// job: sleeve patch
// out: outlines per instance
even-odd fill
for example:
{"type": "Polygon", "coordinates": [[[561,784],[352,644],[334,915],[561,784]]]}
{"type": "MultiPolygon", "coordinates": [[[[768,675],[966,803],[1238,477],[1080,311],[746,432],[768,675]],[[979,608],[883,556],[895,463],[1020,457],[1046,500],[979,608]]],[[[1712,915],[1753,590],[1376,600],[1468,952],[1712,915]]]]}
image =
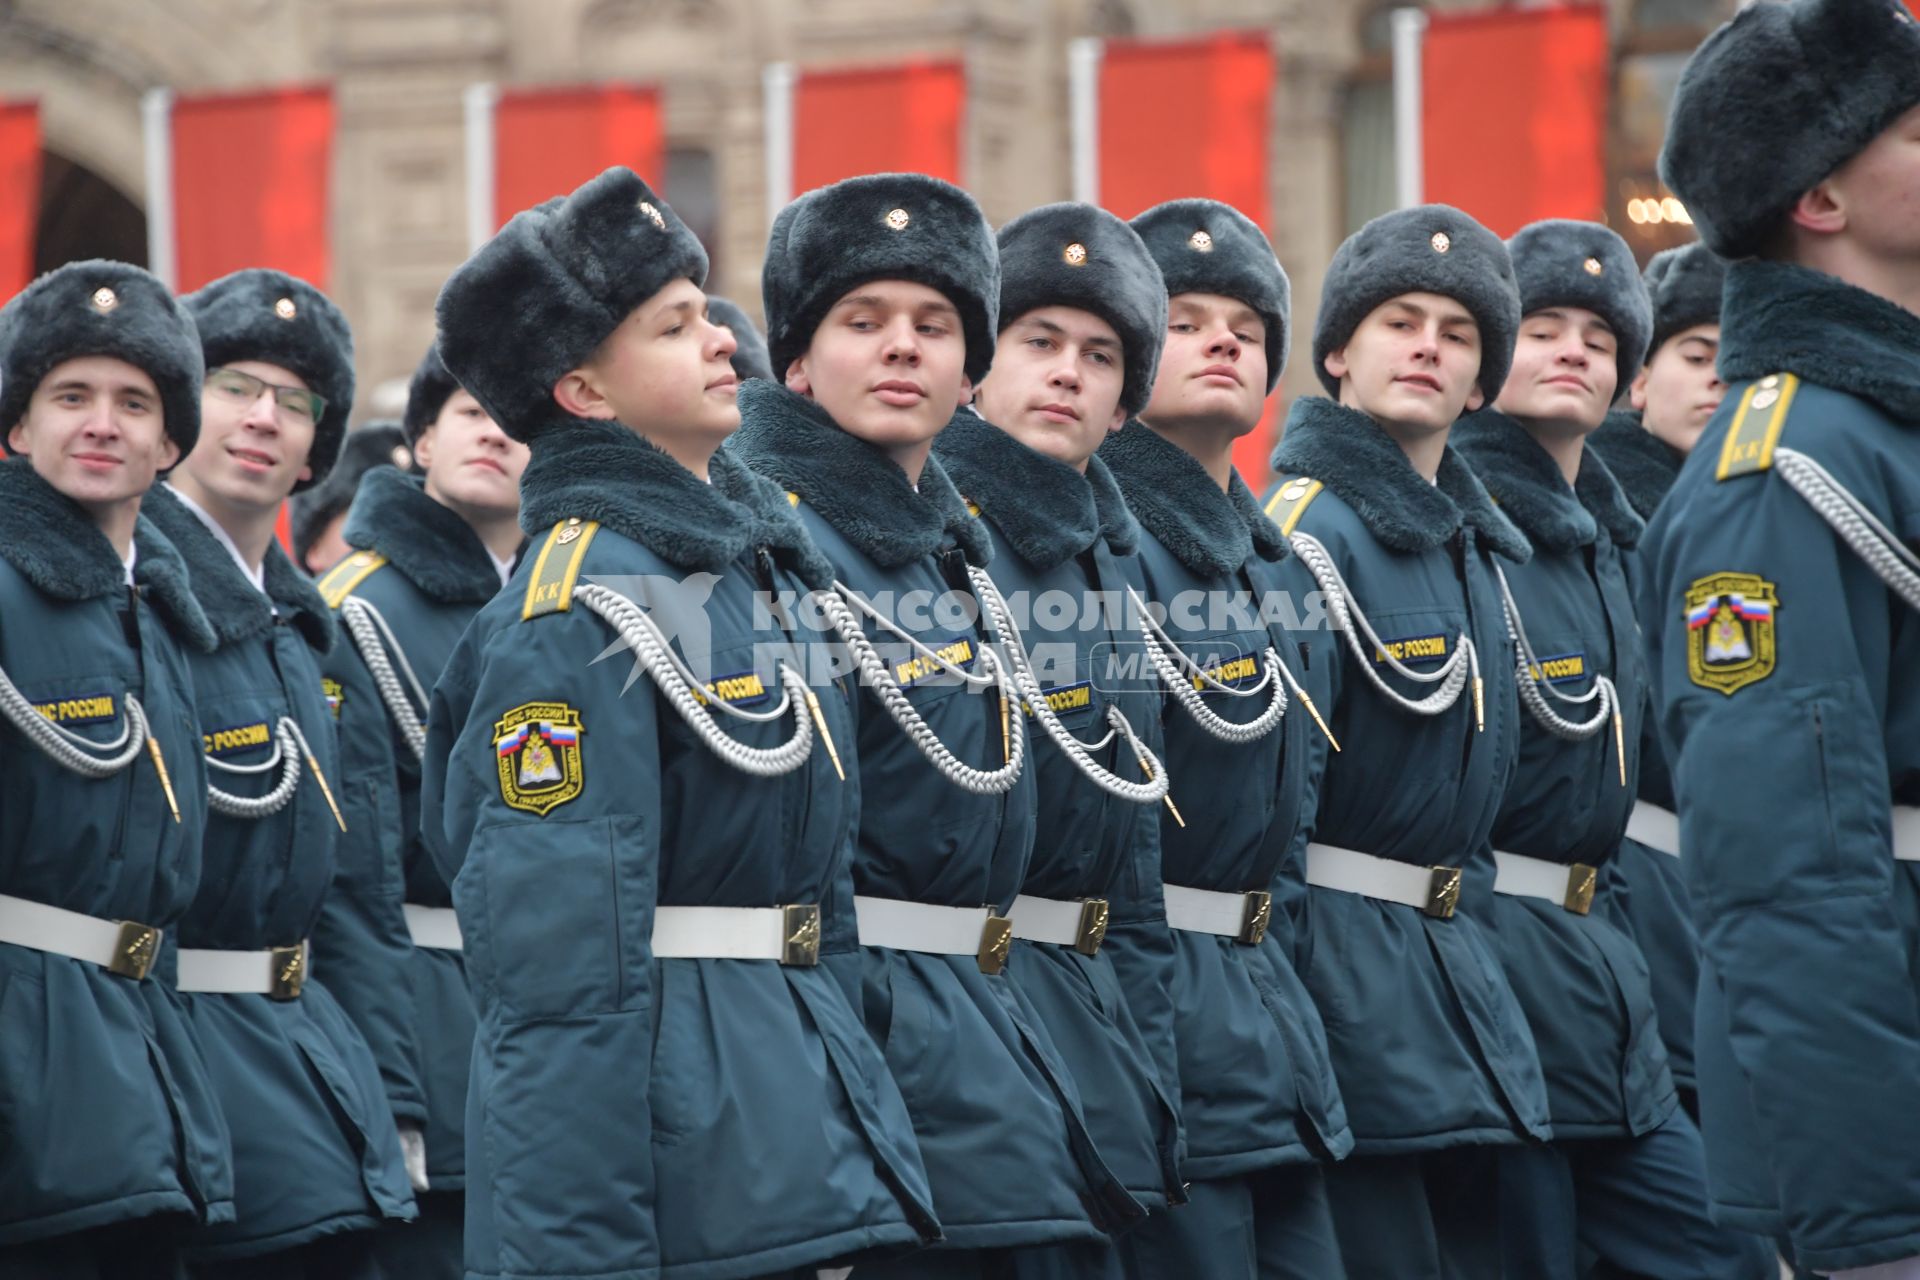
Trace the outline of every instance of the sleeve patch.
{"type": "Polygon", "coordinates": [[[493,744],[502,799],[509,808],[542,816],[583,794],[584,778],[581,740],[585,730],[580,713],[565,702],[529,702],[511,709],[494,725],[493,744]]]}
{"type": "Polygon", "coordinates": [[[1775,616],[1779,605],[1776,584],[1751,574],[1723,572],[1696,579],[1688,588],[1684,606],[1687,629],[1687,657],[1690,680],[1697,685],[1727,696],[1772,674],[1776,664],[1775,616]]]}

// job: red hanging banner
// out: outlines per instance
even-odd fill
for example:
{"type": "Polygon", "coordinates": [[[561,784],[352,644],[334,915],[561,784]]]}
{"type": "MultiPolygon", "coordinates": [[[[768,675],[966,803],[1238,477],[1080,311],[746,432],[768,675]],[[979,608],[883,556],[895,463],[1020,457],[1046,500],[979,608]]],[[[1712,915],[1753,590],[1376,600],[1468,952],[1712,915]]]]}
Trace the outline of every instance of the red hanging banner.
{"type": "Polygon", "coordinates": [[[1595,3],[1564,7],[1430,15],[1422,56],[1424,199],[1465,209],[1504,239],[1531,222],[1546,218],[1601,219],[1606,204],[1606,146],[1609,103],[1609,34],[1606,8],[1595,3]]]}
{"type": "Polygon", "coordinates": [[[800,72],[794,85],[792,140],[792,190],[795,195],[851,177],[878,172],[916,172],[961,184],[966,85],[964,67],[956,61],[909,63],[892,67],[800,72]]]}
{"type": "Polygon", "coordinates": [[[1268,225],[1268,137],[1276,65],[1269,37],[1263,32],[1229,32],[1198,40],[1168,43],[1113,40],[1104,44],[1099,73],[1098,139],[1099,203],[1126,219],[1166,200],[1188,197],[1212,198],[1234,206],[1263,228],[1268,225]]]}
{"type": "Polygon", "coordinates": [[[173,103],[171,124],[176,288],[185,293],[242,267],[266,267],[281,270],[325,289],[329,278],[330,172],[335,113],[330,90],[324,86],[228,95],[181,97],[173,103]]]}
{"type": "Polygon", "coordinates": [[[515,214],[555,196],[564,196],[612,165],[625,165],[641,175],[661,196],[669,196],[664,187],[665,145],[661,106],[657,90],[649,86],[611,85],[580,88],[502,90],[493,115],[495,166],[493,219],[496,230],[515,214]]]}
{"type": "Polygon", "coordinates": [[[37,102],[0,102],[0,306],[30,283],[33,277],[41,175],[41,137],[37,102]]]}

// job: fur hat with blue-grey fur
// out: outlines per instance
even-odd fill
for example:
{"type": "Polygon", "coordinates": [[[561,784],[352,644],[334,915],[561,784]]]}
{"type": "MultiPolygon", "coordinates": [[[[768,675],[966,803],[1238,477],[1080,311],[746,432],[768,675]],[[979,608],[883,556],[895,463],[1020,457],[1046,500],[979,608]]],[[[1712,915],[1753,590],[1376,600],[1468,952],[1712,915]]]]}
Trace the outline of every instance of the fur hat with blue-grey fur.
{"type": "Polygon", "coordinates": [[[1617,388],[1624,390],[1636,375],[1648,352],[1653,316],[1647,291],[1631,249],[1617,233],[1596,222],[1550,218],[1527,225],[1506,242],[1518,286],[1522,316],[1554,307],[1577,307],[1597,314],[1611,327],[1616,340],[1617,388]]]}
{"type": "Polygon", "coordinates": [[[446,367],[436,343],[430,346],[410,379],[406,404],[400,424],[405,434],[405,443],[410,447],[416,443],[427,428],[436,422],[441,411],[460,385],[446,367]]]}
{"type": "Polygon", "coordinates": [[[699,240],[637,173],[616,165],[567,195],[520,212],[450,276],[436,303],[439,354],[448,369],[510,437],[529,443],[548,430],[575,421],[561,411],[552,394],[560,378],[581,365],[636,308],[676,279],[704,286],[709,260],[699,240]]]}
{"type": "Polygon", "coordinates": [[[1266,329],[1267,392],[1271,393],[1281,377],[1290,353],[1290,282],[1263,230],[1238,210],[1216,200],[1191,198],[1165,202],[1138,215],[1130,221],[1160,269],[1168,297],[1192,292],[1233,298],[1252,308],[1261,318],[1266,329]]]}
{"type": "Polygon", "coordinates": [[[926,175],[889,173],[851,178],[804,194],[787,205],[774,219],[761,280],[771,366],[781,380],[793,360],[805,354],[820,322],[840,299],[862,284],[886,279],[913,282],[938,290],[957,308],[966,345],[965,373],[976,385],[986,376],[994,350],[1001,271],[993,232],[972,196],[949,183],[926,175]]]}
{"type": "Polygon", "coordinates": [[[1475,219],[1450,205],[1432,204],[1393,211],[1371,220],[1339,246],[1327,270],[1313,341],[1314,369],[1332,397],[1339,396],[1339,381],[1325,368],[1326,355],[1346,345],[1361,322],[1380,305],[1403,294],[1423,292],[1450,298],[1466,309],[1478,326],[1482,350],[1478,383],[1488,404],[1496,399],[1509,371],[1521,313],[1518,288],[1510,255],[1501,240],[1475,219]]]}
{"type": "Polygon", "coordinates": [[[1168,295],[1160,269],[1135,229],[1111,213],[1089,204],[1068,202],[1042,206],[1007,222],[997,234],[1002,276],[998,325],[1003,330],[1034,309],[1061,305],[1095,314],[1112,326],[1121,342],[1124,377],[1120,404],[1130,415],[1139,413],[1150,400],[1167,325],[1168,295]]]}
{"type": "Polygon", "coordinates": [[[728,328],[734,336],[737,344],[730,361],[736,374],[742,381],[752,378],[774,380],[765,340],[751,319],[739,305],[725,298],[708,295],[708,314],[711,322],[728,328]]]}
{"type": "Polygon", "coordinates": [[[98,259],[69,263],[38,278],[0,311],[0,453],[6,452],[5,435],[23,419],[35,390],[50,371],[70,359],[108,355],[146,371],[159,393],[166,432],[185,458],[198,439],[204,365],[199,336],[191,316],[158,279],[138,266],[98,259]]]}
{"type": "Polygon", "coordinates": [[[1649,360],[1672,336],[1698,325],[1719,323],[1727,264],[1699,241],[1656,253],[1645,270],[1643,280],[1650,295],[1654,320],[1648,351],[1649,360]]]}
{"type": "Polygon", "coordinates": [[[1701,240],[1725,259],[1759,256],[1766,250],[1800,196],[1831,175],[1920,100],[1920,25],[1900,0],[1788,0],[1748,5],[1706,39],[1690,57],[1676,87],[1659,164],[1660,177],[1685,205],[1701,240]]]}
{"type": "Polygon", "coordinates": [[[260,361],[280,366],[299,376],[325,402],[308,456],[311,476],[293,487],[298,493],[323,480],[337,459],[353,404],[355,383],[352,334],[344,315],[330,299],[307,282],[274,269],[250,268],[228,274],[180,298],[198,328],[206,367],[212,369],[231,362],[260,361]]]}

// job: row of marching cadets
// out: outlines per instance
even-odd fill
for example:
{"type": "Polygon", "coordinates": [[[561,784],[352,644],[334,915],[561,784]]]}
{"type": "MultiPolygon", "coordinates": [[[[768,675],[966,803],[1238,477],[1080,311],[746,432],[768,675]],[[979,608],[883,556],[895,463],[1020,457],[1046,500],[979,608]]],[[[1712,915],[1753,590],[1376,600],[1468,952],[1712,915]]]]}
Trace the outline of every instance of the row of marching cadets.
{"type": "Polygon", "coordinates": [[[1913,1019],[1883,961],[1912,927],[1872,902],[1879,765],[1840,739],[1890,703],[1912,571],[1889,528],[1887,385],[1813,349],[1839,323],[1897,377],[1912,317],[1847,283],[1878,250],[1871,194],[1898,168],[1907,77],[1855,75],[1853,51],[1920,52],[1915,25],[1877,0],[1796,0],[1747,10],[1712,40],[1683,85],[1667,167],[1715,250],[1658,256],[1642,278],[1623,240],[1597,223],[1538,222],[1503,242],[1461,210],[1430,204],[1376,218],[1336,252],[1309,342],[1321,394],[1295,398],[1262,496],[1231,465],[1290,361],[1290,285],[1261,229],[1222,203],[1180,199],[1124,222],[1088,204],[1045,205],[993,231],[966,192],[922,175],[866,175],[806,194],[775,218],[762,279],[767,338],[704,294],[707,255],[667,203],[625,168],[517,216],[447,281],[403,423],[412,469],[372,469],[339,522],[345,556],[310,585],[272,542],[280,501],[327,479],[352,397],[352,340],[334,304],[300,280],[247,270],[177,300],[136,267],[82,262],[45,276],[0,313],[0,732],[10,762],[0,793],[0,1276],[42,1277],[1126,1278],[1773,1277],[1777,1247],[1821,1273],[1886,1280],[1920,1249],[1906,1188],[1848,1157],[1912,1158],[1898,1097],[1915,1065],[1894,1051],[1829,1064],[1876,1117],[1847,1126],[1846,1098],[1795,1081],[1846,1026],[1897,1050],[1913,1019]],[[1812,159],[1783,195],[1714,169],[1713,104],[1747,57],[1833,85],[1859,137],[1793,136],[1812,159]],[[1808,997],[1789,968],[1804,958],[1858,980],[1808,997]],[[1860,628],[1851,645],[1815,645],[1816,615],[1860,628]],[[1733,760],[1779,792],[1744,798],[1733,760]],[[1772,895],[1790,872],[1834,893],[1772,895]]]}

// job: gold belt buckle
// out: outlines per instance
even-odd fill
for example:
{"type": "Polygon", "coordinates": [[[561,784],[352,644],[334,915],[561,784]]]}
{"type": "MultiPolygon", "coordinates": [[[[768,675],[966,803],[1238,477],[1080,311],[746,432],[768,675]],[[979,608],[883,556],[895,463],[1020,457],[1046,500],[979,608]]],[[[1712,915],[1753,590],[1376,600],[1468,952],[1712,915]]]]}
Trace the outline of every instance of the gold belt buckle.
{"type": "Polygon", "coordinates": [[[121,921],[112,956],[106,967],[110,973],[135,980],[143,980],[148,976],[156,957],[163,933],[160,929],[131,921],[121,921]]]}
{"type": "Polygon", "coordinates": [[[1567,891],[1563,904],[1564,909],[1575,914],[1585,915],[1589,913],[1597,887],[1597,868],[1588,865],[1575,863],[1569,867],[1567,891]]]}
{"type": "Polygon", "coordinates": [[[1271,919],[1271,894],[1266,891],[1250,891],[1244,894],[1245,905],[1242,927],[1235,940],[1240,944],[1252,946],[1259,945],[1266,935],[1271,919]]]}
{"type": "Polygon", "coordinates": [[[269,998],[282,1001],[300,998],[306,974],[307,964],[306,943],[296,945],[272,948],[269,952],[270,974],[269,998]]]}
{"type": "Polygon", "coordinates": [[[1105,898],[1090,898],[1083,901],[1074,947],[1081,954],[1091,957],[1097,955],[1107,931],[1109,915],[1109,904],[1105,898]]]}
{"type": "Polygon", "coordinates": [[[783,947],[780,963],[785,966],[812,967],[818,964],[820,937],[820,908],[815,904],[793,904],[783,906],[783,947]]]}
{"type": "Polygon", "coordinates": [[[989,906],[989,916],[984,926],[977,961],[980,971],[990,976],[1002,973],[1008,961],[1013,933],[1011,920],[998,914],[989,906]]]}
{"type": "Polygon", "coordinates": [[[1431,877],[1427,902],[1422,908],[1423,913],[1430,917],[1443,920],[1452,918],[1457,907],[1461,889],[1461,870],[1455,867],[1435,866],[1431,868],[1431,877]]]}

